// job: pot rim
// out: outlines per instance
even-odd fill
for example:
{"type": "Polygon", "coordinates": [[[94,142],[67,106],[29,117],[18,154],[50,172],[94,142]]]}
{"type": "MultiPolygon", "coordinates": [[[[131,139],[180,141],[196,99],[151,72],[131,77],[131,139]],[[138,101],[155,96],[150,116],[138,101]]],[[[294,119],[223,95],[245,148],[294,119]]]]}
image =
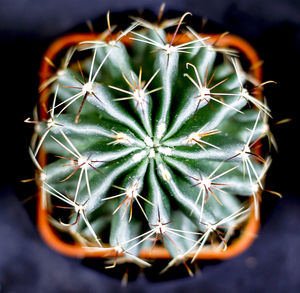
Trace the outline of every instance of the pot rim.
{"type": "MultiPolygon", "coordinates": [[[[42,206],[42,190],[40,186],[37,186],[37,224],[40,235],[49,246],[56,251],[64,255],[78,258],[91,257],[99,257],[103,258],[116,256],[116,252],[114,248],[107,250],[89,250],[76,243],[67,243],[62,240],[54,230],[48,219],[49,212],[42,206]]],[[[260,222],[257,218],[256,220],[252,200],[252,209],[251,214],[239,237],[232,242],[225,251],[214,249],[203,249],[197,256],[197,260],[221,260],[234,257],[245,251],[252,243],[256,237],[260,226],[260,222]]],[[[219,34],[200,34],[202,38],[209,36],[211,41],[218,43],[217,47],[228,47],[236,49],[243,54],[249,62],[251,67],[253,67],[253,74],[256,80],[260,83],[262,82],[262,72],[261,61],[255,49],[246,41],[240,37],[232,34],[223,35],[219,34]]],[[[98,39],[102,33],[69,33],[55,40],[47,49],[41,62],[39,75],[41,85],[51,74],[50,65],[45,59],[54,60],[58,53],[65,49],[81,42],[93,39],[98,39]]],[[[151,249],[141,249],[139,256],[140,258],[151,259],[170,259],[171,257],[167,249],[160,247],[155,247],[151,249]]],[[[49,114],[45,111],[50,93],[48,87],[40,93],[39,104],[41,119],[46,119],[49,114]]],[[[42,168],[46,165],[46,159],[47,155],[43,148],[41,148],[37,158],[42,168]]],[[[125,45],[129,46],[133,41],[127,36],[124,36],[121,41],[125,45]]],[[[178,33],[179,42],[184,42],[191,39],[187,36],[183,36],[178,33]]],[[[256,98],[262,100],[262,94],[260,88],[256,94],[256,98]]],[[[171,35],[166,36],[171,39],[171,35]]]]}

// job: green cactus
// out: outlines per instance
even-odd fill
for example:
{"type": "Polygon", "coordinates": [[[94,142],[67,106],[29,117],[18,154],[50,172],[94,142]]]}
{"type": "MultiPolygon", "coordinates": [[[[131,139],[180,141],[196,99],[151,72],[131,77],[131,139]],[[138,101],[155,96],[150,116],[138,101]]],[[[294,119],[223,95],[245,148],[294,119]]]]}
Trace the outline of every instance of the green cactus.
{"type": "Polygon", "coordinates": [[[216,48],[208,38],[202,38],[191,28],[187,26],[189,41],[179,44],[175,40],[188,12],[179,19],[154,25],[138,18],[126,31],[112,38],[110,22],[102,40],[82,42],[67,52],[62,69],[42,85],[42,89],[50,87],[52,92],[49,109],[49,120],[37,122],[39,139],[32,142],[30,152],[41,176],[38,181],[44,195],[44,206],[52,211],[53,223],[83,242],[86,247],[102,250],[108,249],[107,243],[117,252],[116,263],[121,252],[127,261],[148,267],[149,263],[139,258],[139,251],[163,245],[173,258],[166,268],[190,258],[194,261],[204,246],[212,246],[216,249],[225,250],[235,227],[246,221],[254,205],[256,217],[259,217],[258,189],[263,189],[262,181],[270,162],[251,150],[254,144],[267,134],[268,120],[271,111],[266,104],[257,100],[246,87],[255,88],[242,68],[235,50],[216,48]],[[36,158],[42,146],[49,155],[48,165],[42,169],[36,158]],[[166,30],[168,26],[175,25],[175,30],[168,41],[166,30]],[[132,40],[132,46],[126,47],[122,42],[124,35],[132,40]]]}

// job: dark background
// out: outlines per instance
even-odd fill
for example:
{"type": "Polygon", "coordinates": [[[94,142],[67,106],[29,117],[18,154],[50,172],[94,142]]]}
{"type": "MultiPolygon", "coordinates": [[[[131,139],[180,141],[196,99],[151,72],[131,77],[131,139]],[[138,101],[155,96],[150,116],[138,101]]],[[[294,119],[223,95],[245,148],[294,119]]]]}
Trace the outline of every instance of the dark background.
{"type": "MultiPolygon", "coordinates": [[[[299,233],[300,197],[297,186],[298,174],[294,167],[299,165],[299,148],[297,139],[299,135],[298,101],[300,97],[298,90],[300,58],[300,0],[253,0],[165,1],[167,14],[171,16],[176,12],[180,13],[192,11],[194,25],[200,25],[202,15],[210,20],[207,28],[227,30],[246,39],[256,48],[264,63],[264,80],[275,80],[278,84],[266,86],[265,93],[274,118],[271,123],[279,148],[279,154],[273,153],[273,163],[266,182],[266,188],[283,193],[283,199],[279,200],[270,194],[263,194],[262,227],[258,238],[249,250],[235,259],[219,263],[205,263],[201,270],[201,274],[192,279],[187,278],[157,282],[150,281],[141,276],[125,288],[121,288],[119,280],[98,272],[93,268],[83,265],[80,261],[63,257],[50,250],[41,240],[34,225],[34,213],[27,214],[34,208],[34,199],[30,200],[24,205],[22,201],[35,193],[32,185],[21,185],[19,180],[33,176],[32,166],[27,151],[32,129],[22,121],[32,115],[32,109],[38,98],[38,71],[43,52],[56,37],[73,29],[85,28],[84,22],[89,19],[93,21],[104,16],[107,10],[111,10],[113,23],[123,17],[121,12],[147,9],[147,14],[156,13],[162,1],[146,0],[133,1],[67,0],[0,0],[0,24],[1,74],[0,85],[1,89],[0,128],[2,135],[0,143],[0,277],[0,292],[149,292],[155,290],[167,292],[180,292],[187,290],[206,292],[300,292],[300,259],[299,255],[300,241],[299,233]],[[276,121],[291,117],[291,123],[275,126],[276,121]]],[[[167,276],[171,279],[176,277],[176,270],[167,276]]]]}

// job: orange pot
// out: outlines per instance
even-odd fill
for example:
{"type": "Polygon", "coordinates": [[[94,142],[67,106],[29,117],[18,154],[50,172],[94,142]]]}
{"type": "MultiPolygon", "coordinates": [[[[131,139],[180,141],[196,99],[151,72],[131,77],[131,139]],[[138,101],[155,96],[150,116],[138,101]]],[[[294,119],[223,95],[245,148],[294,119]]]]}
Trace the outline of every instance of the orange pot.
{"type": "MultiPolygon", "coordinates": [[[[77,244],[66,243],[60,238],[51,225],[48,219],[48,211],[43,208],[41,195],[42,196],[41,188],[38,186],[37,215],[37,224],[41,235],[50,247],[64,255],[81,258],[88,257],[111,257],[116,255],[116,251],[113,249],[105,251],[97,250],[88,250],[77,244]]],[[[235,239],[228,247],[226,251],[210,249],[205,249],[198,254],[198,259],[217,260],[227,259],[238,255],[249,247],[256,237],[259,229],[260,223],[255,217],[253,208],[251,214],[240,235],[239,238],[235,239]]],[[[49,63],[44,59],[54,60],[61,51],[80,42],[99,38],[100,34],[92,33],[73,33],[61,37],[52,43],[47,50],[41,63],[40,72],[40,85],[51,76],[51,71],[49,63]]],[[[253,74],[258,82],[262,82],[262,70],[259,57],[254,48],[244,40],[239,37],[230,34],[220,37],[220,34],[200,35],[204,37],[209,36],[211,41],[217,41],[217,46],[222,47],[228,47],[239,50],[249,62],[253,69],[253,74]]],[[[164,247],[154,247],[153,249],[143,250],[140,251],[139,257],[150,259],[167,259],[171,258],[169,253],[164,247]]],[[[41,92],[39,102],[41,119],[47,119],[48,115],[46,111],[49,96],[49,92],[47,89],[41,92]]],[[[42,148],[37,157],[42,168],[46,165],[47,155],[42,148]]],[[[123,37],[122,42],[128,47],[133,41],[127,37],[123,37]]],[[[189,40],[188,36],[178,36],[178,43],[185,42],[189,40]]],[[[261,99],[261,93],[257,91],[256,98],[261,99]]],[[[168,35],[169,39],[173,36],[168,35]]]]}

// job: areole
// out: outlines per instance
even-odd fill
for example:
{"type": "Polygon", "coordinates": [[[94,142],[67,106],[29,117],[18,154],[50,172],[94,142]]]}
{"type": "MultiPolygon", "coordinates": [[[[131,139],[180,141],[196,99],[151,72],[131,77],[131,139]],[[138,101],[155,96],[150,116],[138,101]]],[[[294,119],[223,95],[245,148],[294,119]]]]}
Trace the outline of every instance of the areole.
{"type": "MultiPolygon", "coordinates": [[[[119,253],[114,247],[108,250],[89,250],[77,244],[66,243],[60,238],[52,227],[48,219],[48,211],[43,207],[42,200],[42,190],[40,186],[38,189],[37,210],[37,224],[41,235],[51,248],[65,255],[81,258],[88,257],[112,257],[119,253]]],[[[233,257],[241,253],[250,246],[256,236],[259,229],[259,221],[255,218],[254,209],[252,209],[251,215],[242,231],[240,236],[231,243],[225,251],[210,249],[204,249],[198,254],[197,259],[225,259],[233,257]]],[[[100,38],[101,34],[91,33],[72,33],[64,36],[56,40],[47,50],[42,61],[40,71],[40,85],[51,75],[50,65],[46,60],[55,60],[60,51],[84,41],[100,38]]],[[[228,47],[236,49],[243,54],[253,68],[253,74],[256,80],[260,83],[262,80],[262,67],[257,65],[260,64],[260,59],[254,48],[241,38],[230,34],[222,36],[218,34],[206,35],[200,35],[203,37],[209,36],[212,42],[217,41],[217,47],[228,47]]],[[[169,252],[164,247],[156,247],[146,250],[140,250],[139,258],[158,259],[166,259],[170,258],[169,252]]],[[[42,120],[47,120],[49,117],[45,105],[47,105],[50,94],[49,90],[45,89],[41,93],[39,101],[40,115],[42,120]]],[[[46,165],[47,159],[47,154],[42,148],[38,155],[38,159],[39,163],[42,168],[46,165]]],[[[132,41],[128,36],[124,36],[121,41],[125,46],[130,46],[132,41]]],[[[189,40],[188,36],[177,35],[178,43],[182,43],[189,40]]],[[[259,90],[256,95],[256,99],[261,99],[261,93],[259,90]]],[[[172,35],[168,35],[168,39],[172,39],[172,35]]]]}

